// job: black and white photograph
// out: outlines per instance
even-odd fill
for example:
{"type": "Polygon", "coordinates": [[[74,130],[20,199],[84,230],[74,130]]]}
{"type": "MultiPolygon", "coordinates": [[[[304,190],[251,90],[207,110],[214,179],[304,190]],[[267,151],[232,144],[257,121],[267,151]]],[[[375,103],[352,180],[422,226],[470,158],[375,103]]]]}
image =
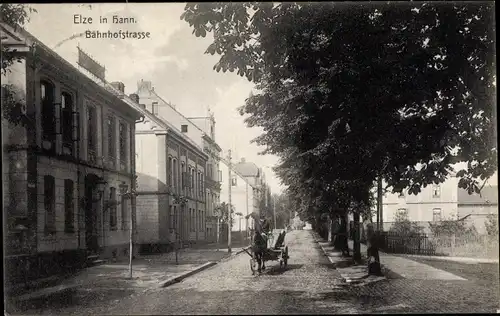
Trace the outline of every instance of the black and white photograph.
{"type": "Polygon", "coordinates": [[[171,2],[0,3],[1,65],[1,105],[4,315],[236,315],[472,313],[500,313],[495,1],[171,2]]]}

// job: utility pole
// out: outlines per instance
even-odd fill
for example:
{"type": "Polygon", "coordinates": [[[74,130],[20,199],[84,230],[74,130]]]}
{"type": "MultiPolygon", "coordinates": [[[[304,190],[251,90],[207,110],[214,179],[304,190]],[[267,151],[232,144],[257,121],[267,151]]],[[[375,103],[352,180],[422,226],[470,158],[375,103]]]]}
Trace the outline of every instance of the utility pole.
{"type": "Polygon", "coordinates": [[[231,240],[232,222],[232,218],[231,213],[232,207],[231,202],[232,204],[231,188],[232,190],[232,178],[231,171],[232,167],[231,158],[231,150],[228,150],[228,203],[229,201],[228,210],[228,253],[231,254],[231,240]]]}

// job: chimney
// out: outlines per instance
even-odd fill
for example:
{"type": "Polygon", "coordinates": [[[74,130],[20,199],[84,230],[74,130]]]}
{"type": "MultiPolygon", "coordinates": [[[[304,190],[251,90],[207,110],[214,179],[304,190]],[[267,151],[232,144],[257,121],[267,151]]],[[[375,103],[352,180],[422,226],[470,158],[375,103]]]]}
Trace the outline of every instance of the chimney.
{"type": "Polygon", "coordinates": [[[124,89],[125,87],[123,83],[121,82],[112,82],[111,85],[116,89],[122,92],[123,93],[124,93],[124,89]]]}
{"type": "Polygon", "coordinates": [[[138,84],[138,91],[144,90],[151,91],[152,89],[152,85],[151,81],[145,81],[141,79],[140,83],[139,81],[138,84]]]}
{"type": "Polygon", "coordinates": [[[241,163],[245,163],[246,162],[245,158],[241,158],[241,163]]]}
{"type": "Polygon", "coordinates": [[[136,103],[139,104],[139,95],[137,94],[130,94],[129,97],[131,99],[136,103]]]}

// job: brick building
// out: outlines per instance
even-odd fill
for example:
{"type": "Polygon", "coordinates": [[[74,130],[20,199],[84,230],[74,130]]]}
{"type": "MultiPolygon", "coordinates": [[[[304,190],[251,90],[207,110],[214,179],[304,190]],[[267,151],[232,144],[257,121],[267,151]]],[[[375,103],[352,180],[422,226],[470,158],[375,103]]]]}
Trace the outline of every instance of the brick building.
{"type": "Polygon", "coordinates": [[[28,122],[26,126],[14,125],[2,120],[4,179],[4,208],[6,263],[9,276],[16,278],[16,271],[25,277],[33,278],[57,272],[64,266],[82,263],[90,253],[105,257],[126,255],[129,248],[129,236],[132,218],[131,203],[120,195],[120,188],[132,188],[134,181],[134,145],[135,121],[140,118],[140,113],[126,104],[114,94],[95,82],[23,29],[14,30],[2,23],[2,45],[16,49],[22,59],[20,63],[14,63],[2,79],[2,84],[12,84],[18,96],[26,106],[22,116],[28,122]]]}

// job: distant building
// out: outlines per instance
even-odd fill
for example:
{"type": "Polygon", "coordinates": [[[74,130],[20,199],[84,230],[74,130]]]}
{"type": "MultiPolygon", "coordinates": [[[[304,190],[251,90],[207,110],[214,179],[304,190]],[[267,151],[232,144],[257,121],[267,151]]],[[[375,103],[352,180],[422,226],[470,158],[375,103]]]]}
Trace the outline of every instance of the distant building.
{"type": "Polygon", "coordinates": [[[467,191],[462,189],[458,189],[458,217],[461,218],[467,217],[467,222],[474,225],[478,232],[482,233],[486,232],[485,223],[488,219],[488,215],[493,215],[498,219],[498,186],[485,186],[481,191],[481,195],[477,194],[469,195],[467,191]]]}
{"type": "MultiPolygon", "coordinates": [[[[481,193],[482,197],[477,194],[469,195],[467,191],[458,188],[458,183],[459,179],[456,177],[450,177],[444,182],[437,185],[433,184],[423,188],[419,194],[415,195],[410,195],[405,191],[401,194],[388,193],[383,196],[383,215],[384,229],[388,230],[395,221],[397,214],[405,214],[410,221],[418,222],[421,227],[427,232],[429,228],[429,222],[438,222],[444,220],[454,220],[462,218],[468,215],[467,220],[468,225],[474,225],[479,232],[484,232],[484,224],[487,214],[493,213],[497,214],[498,206],[498,198],[497,185],[486,184],[481,193]]],[[[372,220],[376,223],[376,210],[374,210],[372,220]]]]}
{"type": "MultiPolygon", "coordinates": [[[[233,167],[231,171],[231,203],[235,213],[238,213],[242,215],[234,215],[234,222],[232,227],[232,231],[246,231],[253,226],[253,218],[246,219],[245,216],[257,210],[258,202],[255,196],[255,190],[248,179],[242,175],[233,167]]],[[[220,165],[222,177],[221,196],[221,202],[229,203],[229,169],[227,163],[221,163],[220,165]]]]}
{"type": "Polygon", "coordinates": [[[193,177],[201,179],[203,183],[203,195],[204,207],[202,210],[202,215],[205,219],[201,236],[206,240],[216,240],[216,218],[214,215],[214,209],[220,202],[220,175],[219,168],[220,154],[222,150],[215,141],[215,119],[212,115],[202,118],[189,119],[180,113],[173,105],[166,101],[156,93],[150,81],[141,80],[138,84],[137,93],[139,99],[139,103],[143,105],[147,111],[179,130],[185,136],[190,139],[208,155],[208,159],[202,171],[198,169],[193,177]]]}
{"type": "Polygon", "coordinates": [[[135,121],[141,117],[140,113],[119,99],[116,95],[95,82],[23,29],[15,30],[2,24],[2,46],[15,48],[22,58],[20,63],[16,62],[2,79],[2,84],[12,84],[26,105],[24,114],[28,121],[27,127],[14,126],[2,120],[4,151],[4,220],[7,275],[15,277],[16,269],[25,277],[34,278],[57,272],[65,265],[79,264],[85,261],[88,255],[99,255],[103,257],[115,257],[127,255],[129,248],[129,236],[133,214],[130,201],[120,194],[120,188],[130,189],[134,182],[134,145],[135,121]],[[31,266],[21,265],[21,261],[31,266]]]}

